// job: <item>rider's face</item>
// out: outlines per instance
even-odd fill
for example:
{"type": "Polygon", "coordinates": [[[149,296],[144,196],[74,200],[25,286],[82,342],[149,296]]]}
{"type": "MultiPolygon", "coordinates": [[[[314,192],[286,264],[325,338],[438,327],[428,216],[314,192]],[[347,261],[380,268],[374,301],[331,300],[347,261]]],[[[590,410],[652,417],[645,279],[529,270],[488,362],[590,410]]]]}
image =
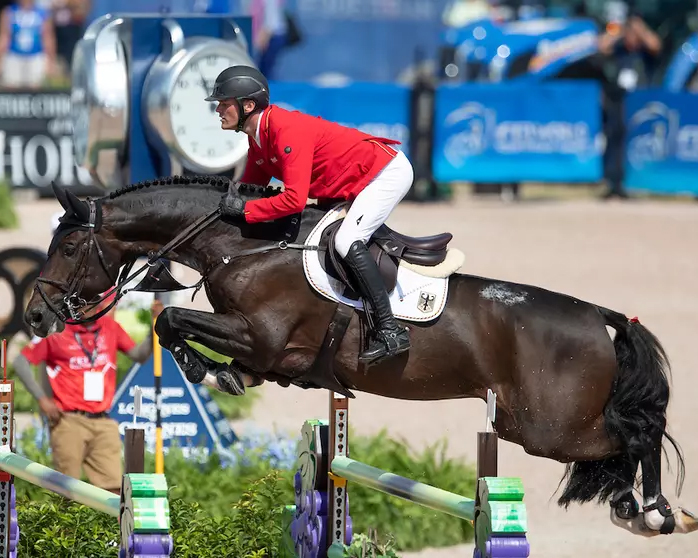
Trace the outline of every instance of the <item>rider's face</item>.
{"type": "Polygon", "coordinates": [[[221,119],[221,128],[227,130],[235,130],[238,123],[239,113],[237,104],[232,100],[219,101],[216,111],[219,115],[221,119]]]}
{"type": "MultiPolygon", "coordinates": [[[[239,119],[239,108],[237,103],[231,99],[226,99],[228,100],[219,101],[216,111],[219,115],[221,119],[221,128],[227,130],[236,130],[239,119]]],[[[255,106],[254,102],[246,99],[243,103],[244,110],[247,114],[253,111],[255,106]]]]}

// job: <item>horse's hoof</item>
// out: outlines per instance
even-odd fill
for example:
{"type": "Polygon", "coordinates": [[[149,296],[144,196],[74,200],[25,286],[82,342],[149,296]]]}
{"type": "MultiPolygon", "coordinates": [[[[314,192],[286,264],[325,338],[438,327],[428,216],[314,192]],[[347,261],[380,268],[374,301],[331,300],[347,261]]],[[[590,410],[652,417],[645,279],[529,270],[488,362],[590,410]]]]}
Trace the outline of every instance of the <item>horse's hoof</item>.
{"type": "Polygon", "coordinates": [[[621,519],[616,513],[615,509],[611,507],[611,520],[613,524],[626,530],[633,534],[648,537],[653,537],[668,534],[664,526],[668,523],[674,525],[673,534],[686,534],[698,531],[698,517],[690,512],[681,508],[677,509],[670,518],[670,521],[663,522],[660,530],[652,529],[647,523],[646,514],[640,513],[635,517],[631,519],[621,519]]]}
{"type": "Polygon", "coordinates": [[[698,516],[682,508],[678,508],[674,515],[676,522],[676,527],[674,532],[677,533],[685,534],[698,531],[698,516]]]}
{"type": "Polygon", "coordinates": [[[229,367],[216,373],[216,379],[222,391],[234,395],[244,395],[245,391],[245,385],[240,375],[233,371],[231,371],[229,367]]]}
{"type": "Polygon", "coordinates": [[[205,367],[194,354],[192,350],[185,344],[174,344],[170,349],[176,361],[184,373],[190,383],[195,384],[201,383],[205,378],[207,371],[205,367]]]}
{"type": "Polygon", "coordinates": [[[639,513],[639,504],[632,495],[633,494],[628,493],[615,502],[611,502],[611,506],[615,511],[617,517],[623,520],[628,520],[636,518],[639,513]]]}
{"type": "Polygon", "coordinates": [[[657,501],[649,505],[643,507],[643,512],[645,523],[652,530],[658,531],[662,534],[670,534],[675,530],[676,522],[673,513],[672,507],[664,496],[660,494],[657,498],[657,501]]]}

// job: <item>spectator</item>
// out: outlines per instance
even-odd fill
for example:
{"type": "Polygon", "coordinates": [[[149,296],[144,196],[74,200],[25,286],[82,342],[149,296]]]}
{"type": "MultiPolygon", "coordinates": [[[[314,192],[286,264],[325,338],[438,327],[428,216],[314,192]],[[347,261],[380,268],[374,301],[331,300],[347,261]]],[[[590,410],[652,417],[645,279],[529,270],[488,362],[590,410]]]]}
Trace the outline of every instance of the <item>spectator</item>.
{"type": "Polygon", "coordinates": [[[285,0],[252,0],[251,5],[253,43],[257,58],[256,63],[259,70],[269,79],[274,79],[274,70],[278,56],[284,48],[288,46],[288,23],[282,4],[285,0]]]}
{"type": "Polygon", "coordinates": [[[91,8],[91,4],[90,0],[54,0],[53,7],[55,23],[56,35],[58,46],[58,55],[62,60],[69,75],[74,48],[83,35],[86,22],[91,8]]]}
{"type": "Polygon", "coordinates": [[[609,24],[609,30],[599,38],[599,51],[609,57],[614,69],[612,73],[617,78],[611,93],[604,96],[604,126],[607,144],[604,156],[604,169],[609,188],[605,196],[606,200],[613,197],[628,198],[624,185],[624,152],[625,140],[624,103],[625,93],[640,87],[649,85],[661,48],[661,40],[644,22],[639,16],[633,15],[620,25],[609,24]]]}
{"type": "MultiPolygon", "coordinates": [[[[144,362],[152,355],[152,333],[138,346],[114,319],[112,311],[90,324],[66,326],[63,332],[54,334],[44,339],[34,338],[13,361],[17,376],[36,399],[49,424],[50,441],[55,469],[78,480],[83,469],[90,483],[119,495],[122,476],[122,444],[117,422],[109,417],[107,412],[111,405],[116,388],[117,351],[121,351],[137,362],[144,362]],[[35,381],[30,364],[45,364],[47,375],[41,374],[43,388],[35,381]]],[[[155,318],[162,310],[162,303],[154,300],[151,310],[155,318]]],[[[107,305],[107,301],[94,312],[107,305]]]]}
{"type": "Polygon", "coordinates": [[[46,9],[37,7],[34,0],[17,0],[17,2],[4,8],[0,17],[0,58],[2,66],[2,82],[5,87],[14,88],[26,87],[37,88],[41,86],[48,75],[53,75],[56,68],[56,43],[52,19],[46,9]]]}

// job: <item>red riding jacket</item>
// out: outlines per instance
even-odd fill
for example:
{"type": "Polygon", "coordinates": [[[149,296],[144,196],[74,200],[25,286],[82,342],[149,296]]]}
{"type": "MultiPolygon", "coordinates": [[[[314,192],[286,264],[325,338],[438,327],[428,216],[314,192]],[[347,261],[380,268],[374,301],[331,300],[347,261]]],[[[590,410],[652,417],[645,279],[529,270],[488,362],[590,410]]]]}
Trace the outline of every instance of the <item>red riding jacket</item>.
{"type": "Polygon", "coordinates": [[[303,210],[309,198],[321,200],[352,200],[367,186],[398,152],[388,145],[401,143],[394,140],[371,136],[360,131],[296,111],[289,111],[271,104],[260,116],[259,132],[261,147],[249,137],[248,161],[241,182],[267,186],[273,176],[284,183],[284,191],[272,197],[247,201],[245,208],[245,220],[250,223],[274,220],[303,210]]]}

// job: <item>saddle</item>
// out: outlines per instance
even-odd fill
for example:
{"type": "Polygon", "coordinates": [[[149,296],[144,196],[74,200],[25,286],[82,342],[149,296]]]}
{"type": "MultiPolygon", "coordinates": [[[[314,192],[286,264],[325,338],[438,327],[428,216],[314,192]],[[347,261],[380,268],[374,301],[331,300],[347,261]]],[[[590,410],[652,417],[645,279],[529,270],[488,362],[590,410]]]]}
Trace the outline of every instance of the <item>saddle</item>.
{"type": "MultiPolygon", "coordinates": [[[[447,247],[452,238],[452,233],[444,233],[423,237],[412,237],[398,233],[383,223],[375,232],[369,240],[367,248],[374,258],[382,276],[388,293],[392,293],[396,286],[398,270],[401,260],[417,265],[430,267],[438,265],[445,260],[447,253],[447,247]]],[[[348,289],[342,294],[353,300],[359,300],[359,295],[354,285],[354,281],[348,267],[339,256],[335,249],[335,236],[344,219],[340,219],[326,227],[321,236],[320,246],[325,249],[323,268],[330,276],[346,285],[348,289]]]]}

